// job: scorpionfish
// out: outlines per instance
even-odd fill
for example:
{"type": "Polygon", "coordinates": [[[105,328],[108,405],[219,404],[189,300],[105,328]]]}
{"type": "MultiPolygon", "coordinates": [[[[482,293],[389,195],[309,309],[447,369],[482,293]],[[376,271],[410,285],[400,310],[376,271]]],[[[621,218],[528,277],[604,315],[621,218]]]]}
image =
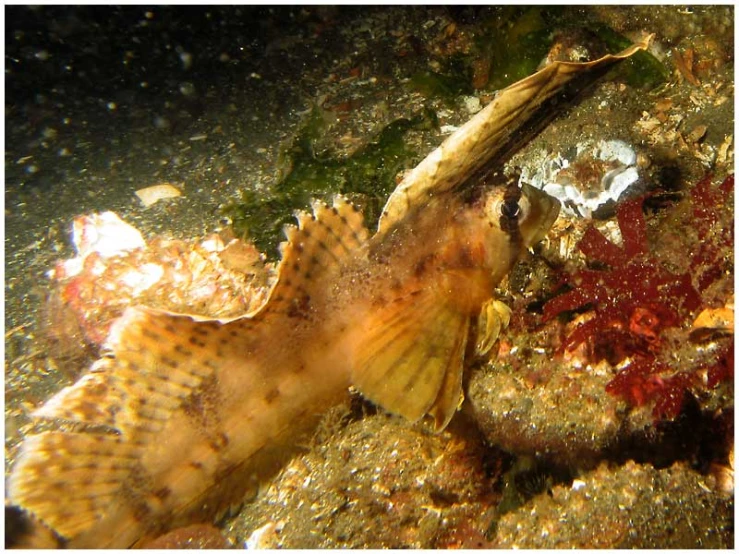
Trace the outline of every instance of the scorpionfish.
{"type": "Polygon", "coordinates": [[[312,214],[299,213],[297,226],[288,228],[277,278],[265,303],[253,312],[233,320],[217,320],[138,307],[129,308],[112,326],[103,356],[75,384],[60,391],[32,414],[44,424],[26,438],[8,481],[8,501],[31,515],[34,527],[17,546],[37,546],[44,530],[49,544],[80,548],[138,546],[170,529],[215,519],[274,474],[313,430],[327,409],[344,401],[351,385],[382,408],[416,422],[428,414],[438,431],[447,426],[463,399],[462,376],[465,356],[471,351],[488,352],[509,312],[493,298],[493,290],[524,250],[543,238],[559,213],[559,203],[540,191],[495,181],[493,154],[503,151],[514,131],[578,73],[597,72],[647,47],[647,41],[589,63],[556,62],[506,89],[417,166],[391,195],[376,233],[371,237],[359,212],[340,196],[330,205],[315,202],[312,214]]]}
{"type": "Polygon", "coordinates": [[[371,239],[359,212],[340,196],[330,205],[315,203],[312,214],[299,214],[297,227],[288,228],[277,279],[265,304],[252,314],[230,321],[213,320],[137,307],[129,308],[113,326],[105,355],[76,384],[59,392],[33,415],[58,424],[27,439],[8,483],[10,500],[52,529],[68,547],[129,547],[177,526],[213,519],[276,471],[329,407],[344,400],[350,384],[381,407],[415,421],[429,413],[439,430],[445,427],[462,401],[462,368],[472,321],[483,311],[482,342],[491,342],[484,332],[496,317],[493,290],[524,249],[542,238],[558,214],[559,204],[541,191],[513,186],[478,187],[473,191],[442,196],[371,239]]]}

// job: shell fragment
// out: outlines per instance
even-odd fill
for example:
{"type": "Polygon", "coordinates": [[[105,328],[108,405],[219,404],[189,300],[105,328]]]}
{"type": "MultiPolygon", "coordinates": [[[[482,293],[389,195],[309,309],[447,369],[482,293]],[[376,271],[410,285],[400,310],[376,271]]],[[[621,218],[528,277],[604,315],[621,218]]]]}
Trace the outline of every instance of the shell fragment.
{"type": "Polygon", "coordinates": [[[140,189],[135,192],[136,195],[145,207],[149,207],[160,200],[165,199],[178,197],[182,195],[181,191],[169,183],[165,183],[140,189]]]}

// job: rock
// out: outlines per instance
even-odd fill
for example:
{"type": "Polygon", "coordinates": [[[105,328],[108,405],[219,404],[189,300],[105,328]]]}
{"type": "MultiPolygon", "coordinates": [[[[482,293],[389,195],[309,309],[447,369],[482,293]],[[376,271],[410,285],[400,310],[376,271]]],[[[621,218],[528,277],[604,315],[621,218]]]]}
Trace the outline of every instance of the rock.
{"type": "Polygon", "coordinates": [[[605,393],[605,386],[612,377],[609,371],[598,371],[588,367],[580,370],[573,367],[563,368],[564,363],[535,356],[515,369],[502,365],[494,368],[473,372],[469,381],[467,409],[472,415],[488,441],[514,454],[544,457],[563,465],[590,466],[601,457],[603,452],[616,441],[623,421],[624,406],[618,399],[605,393]]]}
{"type": "Polygon", "coordinates": [[[254,502],[245,506],[241,514],[228,528],[236,543],[256,545],[263,548],[408,548],[479,547],[488,545],[484,534],[493,518],[497,497],[483,462],[487,455],[478,435],[470,430],[469,421],[463,421],[438,435],[430,431],[431,425],[409,425],[397,417],[379,414],[349,424],[337,432],[324,444],[293,460],[265,492],[254,502]]]}
{"type": "Polygon", "coordinates": [[[169,532],[143,544],[141,548],[152,549],[223,549],[232,548],[233,546],[221,533],[218,528],[208,524],[196,524],[179,528],[169,532]]]}
{"type": "Polygon", "coordinates": [[[710,480],[693,471],[683,462],[664,469],[656,469],[652,466],[628,462],[619,468],[604,464],[570,484],[553,487],[551,495],[541,494],[517,510],[503,516],[499,522],[495,546],[502,548],[724,548],[733,548],[733,504],[731,500],[713,492],[710,480]]]}

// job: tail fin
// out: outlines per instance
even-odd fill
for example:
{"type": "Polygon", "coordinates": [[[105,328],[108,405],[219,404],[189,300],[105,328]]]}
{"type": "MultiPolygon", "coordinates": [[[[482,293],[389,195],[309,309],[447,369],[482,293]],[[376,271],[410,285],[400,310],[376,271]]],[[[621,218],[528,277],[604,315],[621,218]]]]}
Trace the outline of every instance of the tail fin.
{"type": "MultiPolygon", "coordinates": [[[[152,471],[144,457],[160,442],[169,439],[159,435],[174,413],[195,397],[206,382],[231,354],[222,343],[226,339],[247,334],[252,324],[249,320],[238,320],[225,325],[215,321],[197,321],[192,317],[175,315],[142,308],[129,308],[114,325],[107,346],[110,352],[93,365],[92,369],[75,384],[62,390],[34,413],[34,417],[55,428],[27,438],[8,483],[10,501],[27,510],[66,539],[78,537],[91,529],[119,506],[121,512],[130,512],[129,520],[119,525],[134,528],[162,503],[157,494],[163,494],[151,477],[152,471]]],[[[106,544],[106,537],[100,536],[100,545],[106,544]]]]}
{"type": "MultiPolygon", "coordinates": [[[[265,305],[253,315],[230,321],[206,320],[143,308],[129,308],[113,326],[106,346],[109,351],[77,383],[59,392],[32,415],[49,428],[26,439],[8,483],[10,501],[31,513],[75,546],[129,546],[148,534],[166,529],[171,524],[185,524],[206,519],[238,499],[240,489],[248,486],[236,474],[246,462],[270,450],[270,436],[292,432],[283,420],[301,408],[306,412],[304,419],[326,406],[287,406],[291,401],[308,403],[315,389],[302,387],[296,373],[301,370],[299,345],[280,363],[270,358],[275,346],[284,352],[295,332],[294,318],[311,302],[311,296],[325,293],[327,272],[338,269],[340,259],[363,243],[367,236],[360,213],[340,197],[332,207],[316,203],[313,216],[299,214],[299,228],[289,228],[278,278],[265,305]],[[274,408],[280,385],[303,391],[284,401],[279,414],[255,430],[249,418],[274,408]]],[[[315,390],[344,389],[349,377],[323,380],[315,390]]]]}

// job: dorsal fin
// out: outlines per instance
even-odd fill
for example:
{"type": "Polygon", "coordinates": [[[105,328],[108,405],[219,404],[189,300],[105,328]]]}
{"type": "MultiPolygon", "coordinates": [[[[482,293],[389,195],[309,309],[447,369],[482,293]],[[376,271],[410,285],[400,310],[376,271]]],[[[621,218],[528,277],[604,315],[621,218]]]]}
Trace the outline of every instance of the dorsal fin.
{"type": "Polygon", "coordinates": [[[292,313],[303,308],[313,294],[316,286],[325,287],[324,279],[328,273],[337,270],[348,255],[367,240],[368,232],[363,223],[363,215],[343,197],[336,195],[332,207],[320,201],[313,201],[313,214],[302,212],[297,213],[298,226],[289,226],[284,229],[288,240],[280,245],[283,257],[278,269],[278,277],[263,307],[254,317],[263,316],[268,313],[292,313]]]}
{"type": "MultiPolygon", "coordinates": [[[[542,104],[554,96],[576,77],[592,72],[591,77],[597,76],[599,70],[631,56],[640,50],[646,50],[654,35],[650,35],[641,42],[633,45],[617,54],[608,54],[596,60],[582,63],[562,61],[553,62],[535,73],[510,85],[496,94],[495,99],[451,135],[414,168],[393,191],[384,208],[378,226],[378,234],[384,234],[406,218],[409,212],[424,209],[430,198],[457,190],[495,157],[510,156],[522,142],[512,139],[515,133],[522,132],[528,137],[540,131],[546,117],[532,118],[542,104]]],[[[581,85],[588,83],[585,78],[581,85]]]]}

